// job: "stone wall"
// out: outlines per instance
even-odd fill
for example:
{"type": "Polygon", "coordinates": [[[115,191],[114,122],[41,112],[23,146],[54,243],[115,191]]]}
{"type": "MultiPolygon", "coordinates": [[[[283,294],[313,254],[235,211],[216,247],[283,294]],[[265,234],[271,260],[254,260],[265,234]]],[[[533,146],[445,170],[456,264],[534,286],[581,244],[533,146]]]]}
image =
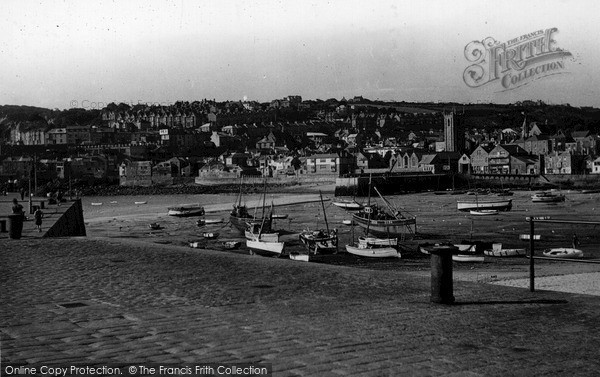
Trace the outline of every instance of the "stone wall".
{"type": "Polygon", "coordinates": [[[81,199],[76,199],[71,205],[43,236],[46,237],[59,237],[82,236],[86,236],[86,232],[81,201],[81,199]]]}

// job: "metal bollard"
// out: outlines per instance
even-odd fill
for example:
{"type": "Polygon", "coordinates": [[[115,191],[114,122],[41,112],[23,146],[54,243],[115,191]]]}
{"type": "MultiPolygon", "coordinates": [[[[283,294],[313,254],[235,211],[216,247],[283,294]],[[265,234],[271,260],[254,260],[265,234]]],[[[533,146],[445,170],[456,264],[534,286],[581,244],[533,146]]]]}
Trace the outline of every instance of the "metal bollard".
{"type": "Polygon", "coordinates": [[[9,238],[14,239],[20,239],[22,234],[23,223],[24,217],[22,214],[12,214],[7,217],[9,217],[8,226],[9,238]]]}
{"type": "Polygon", "coordinates": [[[431,302],[445,304],[452,304],[456,301],[453,295],[453,277],[452,254],[457,254],[459,249],[452,245],[437,245],[428,249],[431,255],[431,302]]]}

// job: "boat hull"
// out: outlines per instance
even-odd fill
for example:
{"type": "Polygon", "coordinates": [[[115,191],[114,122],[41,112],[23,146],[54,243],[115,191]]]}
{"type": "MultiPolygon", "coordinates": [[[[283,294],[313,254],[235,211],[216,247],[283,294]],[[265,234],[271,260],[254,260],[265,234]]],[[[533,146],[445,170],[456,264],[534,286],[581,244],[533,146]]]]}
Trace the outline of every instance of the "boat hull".
{"type": "Polygon", "coordinates": [[[169,209],[167,213],[167,215],[171,216],[182,217],[201,216],[204,215],[204,210],[202,207],[201,209],[189,210],[173,210],[169,209]]]}
{"type": "Polygon", "coordinates": [[[525,256],[527,251],[523,248],[520,249],[496,249],[484,250],[484,254],[488,256],[497,257],[518,257],[525,256]]]}
{"type": "Polygon", "coordinates": [[[471,210],[469,211],[471,215],[482,216],[498,215],[498,210],[471,210]]]}
{"type": "Polygon", "coordinates": [[[583,257],[583,251],[578,249],[570,248],[555,248],[543,252],[543,255],[547,257],[557,258],[561,258],[574,259],[583,257]]]}
{"type": "Polygon", "coordinates": [[[399,258],[401,257],[400,253],[392,247],[381,247],[367,248],[358,246],[346,245],[346,251],[351,254],[363,257],[378,258],[388,258],[392,257],[399,258]]]}
{"type": "MultiPolygon", "coordinates": [[[[260,234],[260,241],[271,242],[279,242],[279,233],[264,233],[260,234]]],[[[250,240],[255,239],[258,237],[251,232],[247,230],[246,229],[245,234],[246,239],[250,240]]]]}
{"type": "Polygon", "coordinates": [[[507,200],[487,201],[457,201],[457,209],[460,211],[469,211],[473,210],[477,211],[484,210],[510,211],[512,208],[512,199],[507,200]]]}
{"type": "Polygon", "coordinates": [[[457,255],[452,255],[452,260],[458,262],[483,262],[484,260],[484,256],[482,255],[462,254],[455,254],[457,255]]]}
{"type": "Polygon", "coordinates": [[[256,239],[248,240],[246,241],[247,247],[257,252],[262,253],[266,253],[275,255],[279,255],[283,252],[284,246],[284,242],[272,242],[260,241],[256,239]]]}
{"type": "Polygon", "coordinates": [[[412,218],[402,219],[380,220],[369,219],[359,216],[359,214],[353,214],[353,219],[354,223],[363,228],[368,229],[369,233],[377,235],[402,235],[413,234],[415,233],[410,231],[407,229],[416,226],[416,219],[412,218]]]}
{"type": "Polygon", "coordinates": [[[340,200],[336,201],[333,201],[332,204],[336,206],[345,210],[351,211],[354,210],[359,210],[363,209],[363,205],[360,204],[356,202],[351,201],[347,201],[340,200]]]}

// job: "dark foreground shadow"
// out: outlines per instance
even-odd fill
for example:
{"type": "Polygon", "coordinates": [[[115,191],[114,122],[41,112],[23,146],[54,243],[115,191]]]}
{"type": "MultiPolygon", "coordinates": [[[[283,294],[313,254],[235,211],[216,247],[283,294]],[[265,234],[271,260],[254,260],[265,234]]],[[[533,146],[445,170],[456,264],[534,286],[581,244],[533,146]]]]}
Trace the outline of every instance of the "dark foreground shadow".
{"type": "Polygon", "coordinates": [[[514,305],[540,304],[566,304],[569,302],[566,300],[562,300],[540,299],[533,300],[509,300],[487,301],[474,301],[456,302],[451,305],[514,305]]]}

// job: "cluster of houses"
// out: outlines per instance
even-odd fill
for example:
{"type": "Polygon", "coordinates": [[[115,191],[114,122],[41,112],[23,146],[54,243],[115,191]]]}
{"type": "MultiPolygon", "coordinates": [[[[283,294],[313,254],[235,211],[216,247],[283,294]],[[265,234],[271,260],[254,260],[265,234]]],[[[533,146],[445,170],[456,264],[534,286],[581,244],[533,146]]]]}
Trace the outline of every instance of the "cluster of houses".
{"type": "Polygon", "coordinates": [[[55,128],[50,120],[45,127],[35,127],[29,122],[15,122],[4,144],[22,146],[64,146],[77,148],[77,155],[51,158],[31,155],[4,157],[0,164],[0,176],[25,177],[33,170],[44,179],[89,178],[104,179],[126,185],[167,184],[249,176],[288,177],[338,177],[372,172],[399,174],[439,174],[454,173],[492,175],[600,174],[600,146],[597,136],[588,131],[560,132],[550,134],[544,125],[524,121],[519,130],[505,129],[490,134],[477,130],[467,130],[462,127],[459,114],[429,111],[399,112],[371,112],[359,108],[360,98],[332,103],[313,110],[311,119],[244,123],[230,122],[264,113],[266,118],[283,109],[308,110],[315,105],[296,95],[264,104],[251,102],[229,103],[219,107],[214,102],[205,101],[168,108],[146,108],[123,110],[108,108],[100,112],[100,121],[84,125],[74,124],[55,128]]]}

